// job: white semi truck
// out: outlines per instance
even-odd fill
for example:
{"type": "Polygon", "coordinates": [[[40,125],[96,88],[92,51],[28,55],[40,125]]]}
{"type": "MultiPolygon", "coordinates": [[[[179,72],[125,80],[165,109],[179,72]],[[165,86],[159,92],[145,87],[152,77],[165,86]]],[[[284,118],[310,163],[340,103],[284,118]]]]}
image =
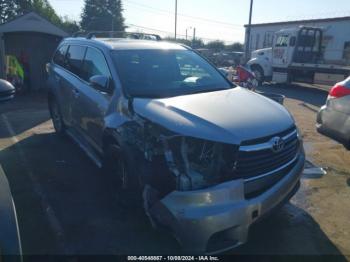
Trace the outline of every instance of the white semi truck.
{"type": "Polygon", "coordinates": [[[277,83],[289,83],[293,81],[299,82],[331,85],[342,80],[350,75],[350,66],[342,61],[329,63],[324,59],[323,32],[322,28],[301,26],[296,28],[284,29],[277,32],[276,31],[272,48],[261,49],[252,52],[251,60],[247,63],[260,82],[267,81],[271,81],[277,83]]]}

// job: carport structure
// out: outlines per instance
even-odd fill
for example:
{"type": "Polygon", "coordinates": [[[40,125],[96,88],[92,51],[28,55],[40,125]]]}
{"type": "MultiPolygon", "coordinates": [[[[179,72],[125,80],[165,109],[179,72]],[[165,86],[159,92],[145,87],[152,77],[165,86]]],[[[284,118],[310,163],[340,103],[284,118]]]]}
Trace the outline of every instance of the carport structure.
{"type": "Polygon", "coordinates": [[[14,56],[24,64],[28,87],[31,90],[36,90],[45,87],[45,83],[46,75],[45,66],[50,60],[54,51],[61,40],[69,35],[67,33],[39,15],[33,12],[31,12],[15,18],[15,19],[0,25],[0,78],[6,78],[6,56],[10,55],[14,56]]]}

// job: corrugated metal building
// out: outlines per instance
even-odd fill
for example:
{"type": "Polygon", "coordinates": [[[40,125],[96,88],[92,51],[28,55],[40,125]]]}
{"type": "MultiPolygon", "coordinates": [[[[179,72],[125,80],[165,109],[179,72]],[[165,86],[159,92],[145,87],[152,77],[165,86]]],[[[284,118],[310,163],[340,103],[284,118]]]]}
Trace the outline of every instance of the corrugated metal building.
{"type": "Polygon", "coordinates": [[[45,67],[46,64],[50,59],[54,51],[61,40],[68,35],[68,34],[42,17],[35,13],[31,12],[24,15],[20,16],[15,19],[0,25],[0,78],[6,78],[6,64],[5,57],[9,55],[15,56],[25,64],[25,73],[28,80],[28,88],[31,90],[39,89],[44,87],[46,78],[45,67]]]}
{"type": "MultiPolygon", "coordinates": [[[[321,27],[324,32],[323,46],[325,51],[324,56],[325,60],[332,62],[333,61],[344,61],[350,59],[350,17],[349,16],[345,17],[322,19],[305,20],[295,21],[278,22],[272,23],[254,24],[251,26],[250,53],[255,50],[263,48],[271,47],[274,39],[274,33],[282,29],[284,29],[302,26],[306,26],[321,27]]],[[[247,30],[247,25],[245,25],[245,26],[247,30]]],[[[246,35],[246,41],[247,39],[247,33],[246,35]]]]}

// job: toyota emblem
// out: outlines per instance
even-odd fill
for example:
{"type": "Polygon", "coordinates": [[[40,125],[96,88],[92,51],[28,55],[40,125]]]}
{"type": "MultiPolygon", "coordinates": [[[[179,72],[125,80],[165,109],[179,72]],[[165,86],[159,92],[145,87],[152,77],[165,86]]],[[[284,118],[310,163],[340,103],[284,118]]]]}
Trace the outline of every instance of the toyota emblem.
{"type": "Polygon", "coordinates": [[[275,137],[271,139],[272,151],[275,153],[281,152],[284,149],[285,145],[285,140],[284,142],[283,138],[279,137],[275,137]]]}

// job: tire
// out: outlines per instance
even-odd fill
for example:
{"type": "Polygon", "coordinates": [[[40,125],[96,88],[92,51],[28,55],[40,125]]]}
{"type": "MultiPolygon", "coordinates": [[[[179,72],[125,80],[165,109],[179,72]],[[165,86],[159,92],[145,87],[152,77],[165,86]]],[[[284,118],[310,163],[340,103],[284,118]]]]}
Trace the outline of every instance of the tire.
{"type": "Polygon", "coordinates": [[[261,86],[265,80],[265,78],[263,70],[259,65],[254,65],[251,67],[253,74],[254,72],[257,82],[258,80],[258,85],[261,86]]]}
{"type": "Polygon", "coordinates": [[[112,187],[116,192],[118,201],[121,205],[125,207],[134,206],[141,206],[142,202],[142,187],[137,174],[135,167],[132,163],[131,159],[128,153],[121,150],[119,146],[115,144],[107,146],[109,147],[106,150],[104,159],[103,164],[103,173],[107,175],[112,187]]]}
{"type": "Polygon", "coordinates": [[[54,98],[50,98],[49,101],[49,109],[51,117],[55,131],[57,134],[62,135],[65,133],[65,127],[62,116],[61,112],[57,103],[55,99],[54,98]]]}
{"type": "Polygon", "coordinates": [[[348,139],[343,145],[346,150],[350,151],[350,139],[348,139]]]}

